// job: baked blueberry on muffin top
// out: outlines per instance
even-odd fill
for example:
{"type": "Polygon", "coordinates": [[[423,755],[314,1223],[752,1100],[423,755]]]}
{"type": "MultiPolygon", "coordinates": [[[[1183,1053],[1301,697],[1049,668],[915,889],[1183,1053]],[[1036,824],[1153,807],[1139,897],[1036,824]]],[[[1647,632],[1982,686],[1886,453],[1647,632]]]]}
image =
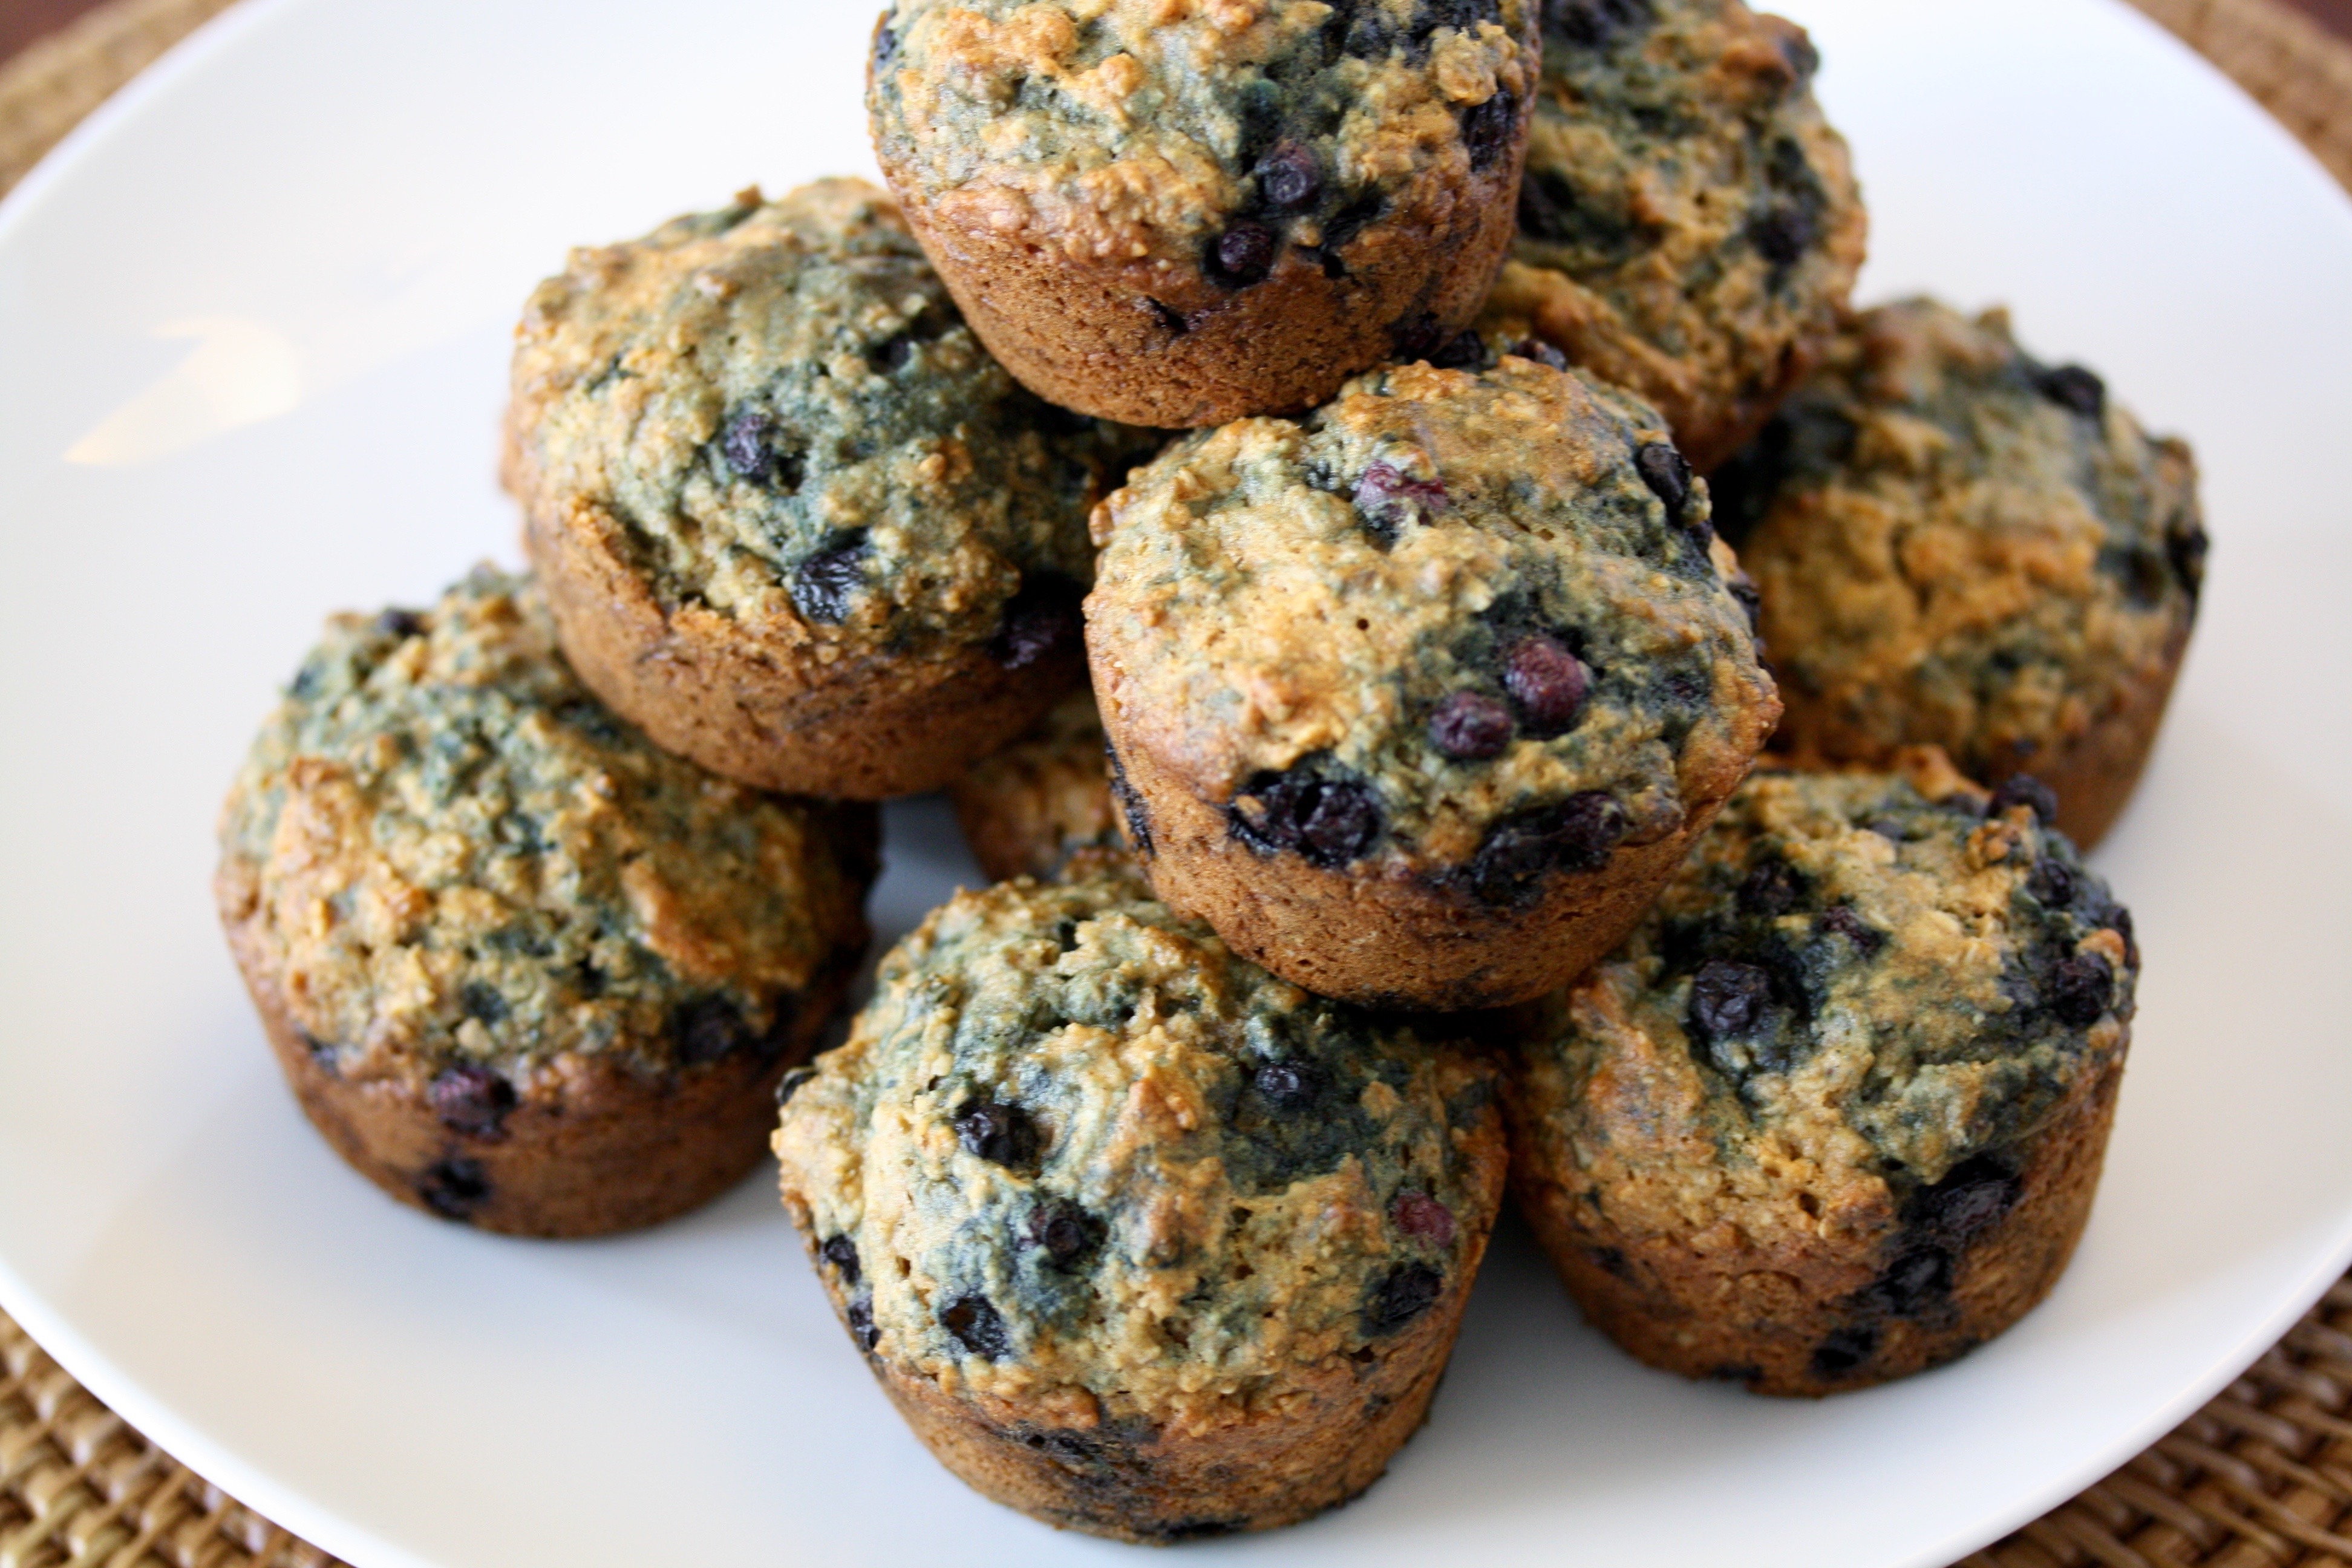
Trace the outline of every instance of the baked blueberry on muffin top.
{"type": "Polygon", "coordinates": [[[2207,550],[2191,454],[2180,440],[2149,437],[2090,370],[2040,362],[2017,345],[2002,311],[1971,321],[1937,302],[1918,299],[1866,312],[1839,337],[1831,358],[1719,480],[1720,514],[1763,592],[1763,631],[1790,709],[1780,744],[1839,759],[1873,760],[1903,744],[1939,744],[1963,771],[1990,784],[2026,771],[2057,791],[2061,826],[2081,843],[2095,842],[2122,807],[2140,771],[2193,624],[2207,550]]]}
{"type": "Polygon", "coordinates": [[[574,661],[601,693],[669,746],[749,782],[819,793],[886,794],[943,781],[962,762],[1011,738],[1070,680],[1078,603],[1092,573],[1084,519],[1147,438],[1048,406],[1020,387],[976,341],[885,195],[857,181],[831,180],[764,203],[751,191],[729,208],[679,219],[633,243],[583,250],[533,294],[520,331],[509,431],[509,476],[530,511],[533,545],[574,661]],[[876,751],[856,715],[929,701],[952,710],[1003,706],[1011,690],[1022,712],[973,742],[932,724],[922,745],[865,760],[875,784],[830,753],[876,751]],[[749,719],[730,711],[743,690],[754,693],[749,719]]]}
{"type": "MultiPolygon", "coordinates": [[[[1508,354],[1484,372],[1401,366],[1354,381],[1333,404],[1300,421],[1252,419],[1187,438],[1143,470],[1097,514],[1102,574],[1086,609],[1097,689],[1128,789],[1143,795],[1135,837],[1161,893],[1187,908],[1221,900],[1177,889],[1161,797],[1182,794],[1217,822],[1193,846],[1234,866],[1234,854],[1346,876],[1439,911],[1507,917],[1543,903],[1563,875],[1600,871],[1620,847],[1655,848],[1696,827],[1742,776],[1778,710],[1758,661],[1740,577],[1710,528],[1708,495],[1646,405],[1586,377],[1508,354]]],[[[1304,984],[1331,986],[1312,952],[1268,954],[1244,938],[1245,951],[1304,984]]],[[[1222,910],[1202,910],[1233,941],[1222,910]]],[[[1549,985],[1511,981],[1521,996],[1549,985]]]]}
{"type": "Polygon", "coordinates": [[[1318,403],[1345,376],[1391,356],[1428,354],[1474,314],[1506,241],[1538,55],[1534,0],[1251,0],[1251,4],[1167,6],[1146,0],[897,0],[875,34],[869,106],[880,163],[988,342],[1025,382],[1059,402],[1152,425],[1193,426],[1318,403]]]}
{"type": "Polygon", "coordinates": [[[1988,798],[1931,751],[1898,758],[1908,774],[1762,773],[1741,787],[1624,946],[1551,1003],[1519,1058],[1511,1098],[1517,1180],[1532,1220],[1586,1310],[1642,1358],[1696,1375],[1733,1374],[1771,1393],[1819,1393],[1934,1365],[2008,1326],[2054,1281],[2086,1215],[2128,1035],[2139,961],[2129,918],[2022,786],[1988,798]]]}
{"type": "Polygon", "coordinates": [[[1843,142],[1823,119],[1810,88],[1819,58],[1801,28],[1732,0],[1553,0],[1545,8],[1543,69],[1518,209],[1518,238],[1488,315],[1534,328],[1581,366],[1655,403],[1696,467],[1708,471],[1754,430],[1822,350],[1863,262],[1866,223],[1843,142]]]}
{"type": "Polygon", "coordinates": [[[1316,1512],[1367,1485],[1421,1418],[1500,1198],[1502,1148],[1490,1068],[1439,1035],[1318,1000],[1234,957],[1207,929],[1156,904],[1131,874],[1111,871],[1054,886],[1019,880],[957,897],[890,954],[848,1042],[791,1089],[777,1137],[785,1200],[852,1334],[927,1441],[975,1486],[1060,1523],[1137,1540],[1280,1524],[1316,1512]]]}

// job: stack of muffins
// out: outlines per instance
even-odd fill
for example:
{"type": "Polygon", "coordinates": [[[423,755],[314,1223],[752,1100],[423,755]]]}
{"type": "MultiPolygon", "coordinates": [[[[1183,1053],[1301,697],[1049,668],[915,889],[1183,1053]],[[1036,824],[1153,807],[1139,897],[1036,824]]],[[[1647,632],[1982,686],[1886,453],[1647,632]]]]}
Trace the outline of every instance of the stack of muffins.
{"type": "Polygon", "coordinates": [[[289,687],[229,799],[217,891],[233,947],[298,1097],[340,1152],[397,1198],[496,1230],[566,1237],[652,1223],[709,1198],[774,1147],[787,1206],[858,1352],[940,1460],[984,1493],[1057,1524],[1149,1542],[1295,1522],[1365,1489],[1426,1415],[1507,1184],[1586,1313],[1644,1362],[1777,1394],[1827,1394],[1937,1365],[2011,1325],[2051,1289],[2088,1215],[2126,1045],[2138,960],[2128,916],[2079,858],[2126,804],[2188,640],[2205,553],[2188,449],[2145,435],[2090,371],[2030,358],[1998,312],[1972,321],[1927,300],[1852,311],[1865,223],[1843,143],[1815,106],[1805,34],[1727,0],[898,0],[875,31],[867,103],[890,194],[842,179],[677,220],[637,241],[576,252],[520,325],[505,453],[535,574],[477,571],[430,609],[340,618],[289,687]],[[844,1045],[806,1066],[863,953],[878,799],[944,786],[993,886],[956,896],[889,954],[844,1045]]]}

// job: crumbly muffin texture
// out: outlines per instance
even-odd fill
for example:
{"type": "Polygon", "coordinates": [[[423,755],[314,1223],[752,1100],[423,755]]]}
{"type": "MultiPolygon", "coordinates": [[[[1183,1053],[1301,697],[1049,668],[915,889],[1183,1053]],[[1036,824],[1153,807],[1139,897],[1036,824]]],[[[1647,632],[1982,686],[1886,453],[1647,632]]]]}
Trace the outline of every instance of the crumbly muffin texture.
{"type": "Polygon", "coordinates": [[[1111,798],[1105,734],[1092,691],[1082,689],[1068,695],[1018,742],[978,763],[949,789],[961,826],[984,872],[996,880],[1024,874],[1046,879],[1060,876],[1076,857],[1124,854],[1116,808],[1111,798]]]}
{"type": "Polygon", "coordinates": [[[223,913],[274,981],[315,1059],[344,1081],[423,1084],[450,1069],[484,1068],[525,1093],[561,1055],[605,1061],[650,1077],[743,1050],[778,1049],[795,1031],[794,1000],[864,937],[862,901],[873,852],[871,818],[858,810],[761,795],[658,752],[599,705],[562,662],[544,605],[531,583],[480,567],[429,609],[335,617],[257,739],[229,795],[221,826],[223,913]]]}
{"type": "Polygon", "coordinates": [[[680,218],[634,242],[579,251],[532,295],[520,329],[509,427],[509,476],[530,505],[558,517],[584,507],[614,517],[659,605],[704,606],[821,664],[881,641],[899,652],[1002,643],[1001,660],[1017,665],[1069,610],[1091,576],[1086,513],[1146,447],[1139,434],[1059,411],[1024,391],[976,341],[886,194],[856,180],[824,180],[771,203],[751,190],[722,210],[680,218]]]}
{"type": "Polygon", "coordinates": [[[1289,1379],[1367,1366],[1474,1270],[1501,1191],[1499,1122],[1488,1066],[1407,1026],[1320,1001],[1232,956],[1205,927],[1173,915],[1125,871],[1055,885],[1017,880],[955,898],[891,954],[847,1044],[792,1079],[777,1140],[785,1198],[854,1336],[871,1355],[992,1411],[1014,1432],[1131,1435],[1160,1444],[1278,1415],[1289,1379]]]}
{"type": "Polygon", "coordinates": [[[1653,843],[1684,826],[1687,782],[1742,772],[1778,710],[1758,661],[1736,565],[1711,532],[1708,497],[1647,406],[1588,377],[1509,354],[1484,372],[1402,365],[1358,380],[1306,420],[1251,419],[1188,438],[1142,471],[1096,515],[1104,574],[1086,608],[1098,689],[1123,751],[1135,742],[1230,816],[1234,837],[1259,852],[1292,851],[1326,868],[1366,861],[1460,879],[1476,899],[1504,905],[1531,897],[1554,862],[1589,869],[1621,843],[1653,843]]]}
{"type": "Polygon", "coordinates": [[[1840,336],[1828,361],[1748,450],[1718,477],[1719,511],[1763,595],[1763,632],[1790,703],[1783,743],[1866,761],[1901,744],[1939,744],[1970,774],[1993,781],[2064,749],[2142,689],[2166,689],[2194,616],[2207,549],[2189,449],[2179,439],[2149,437],[2087,369],[2043,364],[2016,344],[2005,311],[1969,320],[1935,300],[1915,300],[1868,311],[1840,336]]]}
{"type": "Polygon", "coordinates": [[[1543,66],[1519,205],[1519,238],[1488,314],[1534,327],[1582,366],[1656,403],[1701,470],[1710,469],[1754,430],[1825,340],[1850,293],[1864,256],[1866,223],[1843,142],[1823,119],[1810,88],[1819,58],[1801,29],[1731,0],[1558,0],[1545,7],[1543,66]]]}
{"type": "Polygon", "coordinates": [[[896,0],[874,38],[871,105],[879,153],[951,226],[1055,233],[1073,261],[1120,265],[1148,258],[1237,288],[1263,278],[1287,247],[1334,258],[1403,186],[1422,177],[1483,172],[1511,150],[1535,68],[1534,0],[896,0]]]}

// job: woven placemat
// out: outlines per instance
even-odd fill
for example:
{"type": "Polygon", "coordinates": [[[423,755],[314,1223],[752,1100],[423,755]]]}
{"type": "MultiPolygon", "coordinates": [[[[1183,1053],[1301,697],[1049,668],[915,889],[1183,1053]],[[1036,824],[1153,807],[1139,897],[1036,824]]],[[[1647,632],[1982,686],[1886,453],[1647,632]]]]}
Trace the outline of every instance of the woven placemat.
{"type": "MultiPolygon", "coordinates": [[[[2103,1482],[1957,1568],[2352,1568],[2352,1277],[2346,1278],[2284,1341],[2189,1421],[2103,1482]]],[[[0,1313],[0,1568],[339,1568],[335,1560],[246,1509],[151,1444],[75,1382],[5,1315],[0,1313]]],[[[2347,187],[2352,189],[2352,47],[2276,0],[2133,0],[2146,12],[2215,61],[2290,128],[2347,187]]],[[[108,95],[229,0],[113,0],[0,68],[0,192],[4,192],[108,95]]]]}

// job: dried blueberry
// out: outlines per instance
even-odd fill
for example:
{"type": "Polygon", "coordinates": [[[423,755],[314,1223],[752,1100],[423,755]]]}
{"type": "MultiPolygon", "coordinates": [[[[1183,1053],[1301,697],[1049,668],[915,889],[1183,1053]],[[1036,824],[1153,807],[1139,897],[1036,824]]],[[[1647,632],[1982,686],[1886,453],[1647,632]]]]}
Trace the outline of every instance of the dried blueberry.
{"type": "Polygon", "coordinates": [[[845,1234],[838,1234],[824,1241],[819,1249],[820,1258],[837,1271],[845,1287],[854,1289],[861,1282],[862,1273],[857,1249],[854,1240],[845,1234]]]}
{"type": "Polygon", "coordinates": [[[1443,481],[1414,479],[1392,464],[1381,460],[1369,466],[1354,489],[1352,500],[1367,531],[1383,546],[1392,543],[1407,522],[1425,520],[1446,504],[1447,493],[1443,481]]]}
{"type": "Polygon", "coordinates": [[[1643,481],[1661,500],[1670,520],[1679,522],[1691,497],[1693,471],[1689,464],[1673,445],[1663,442],[1647,442],[1636,450],[1633,463],[1643,481]]]}
{"type": "Polygon", "coordinates": [[[1885,942],[1883,934],[1867,925],[1850,905],[1838,905],[1825,911],[1820,918],[1819,926],[1822,933],[1844,936],[1860,953],[1866,956],[1875,952],[1885,942]]]}
{"type": "Polygon", "coordinates": [[[974,1100],[966,1102],[953,1116],[952,1123],[962,1147],[970,1153],[997,1164],[1015,1168],[1029,1165],[1036,1155],[1039,1141],[1034,1122],[1021,1107],[994,1100],[974,1100]]]}
{"type": "Polygon", "coordinates": [[[1920,1191],[1910,1203],[1906,1218],[1914,1225],[1931,1230],[1957,1243],[1964,1242],[2001,1217],[2013,1206],[2021,1190],[2018,1178],[1990,1155],[1976,1155],[1954,1167],[1942,1180],[1920,1191]]]}
{"type": "Polygon", "coordinates": [[[1591,685],[1591,672],[1563,643],[1549,636],[1534,635],[1520,639],[1507,654],[1503,684],[1519,710],[1529,735],[1538,739],[1550,739],[1572,730],[1581,717],[1591,685]]]}
{"type": "Polygon", "coordinates": [[[887,13],[877,26],[871,44],[871,71],[874,81],[878,85],[895,69],[899,46],[898,36],[891,26],[887,13]]]}
{"type": "Polygon", "coordinates": [[[1492,759],[1507,748],[1515,733],[1515,720],[1507,706],[1489,696],[1471,691],[1455,691],[1442,701],[1433,713],[1428,729],[1433,744],[1443,755],[1457,760],[1471,761],[1492,759]]]}
{"type": "Polygon", "coordinates": [[[792,1068],[783,1074],[779,1081],[776,1092],[777,1105],[781,1108],[788,1104],[800,1089],[817,1075],[814,1067],[803,1066],[792,1068]]]}
{"type": "Polygon", "coordinates": [[[1286,773],[1262,773],[1250,780],[1234,808],[1233,820],[1239,835],[1255,848],[1269,853],[1294,852],[1320,868],[1334,869],[1356,860],[1370,849],[1382,829],[1382,813],[1370,787],[1352,779],[1323,777],[1294,768],[1286,773]]]}
{"type": "Polygon", "coordinates": [[[425,617],[420,612],[394,607],[383,610],[375,618],[375,629],[382,634],[404,639],[426,634],[427,628],[425,617]]]}
{"type": "Polygon", "coordinates": [[[1498,89],[1491,97],[1465,110],[1462,118],[1461,132],[1472,170],[1483,174],[1495,166],[1508,153],[1518,117],[1516,99],[1510,92],[1498,89]]]}
{"type": "Polygon", "coordinates": [[[720,451],[729,468],[742,479],[788,494],[798,490],[805,476],[804,458],[782,439],[782,425],[772,415],[757,409],[739,413],[725,425],[720,435],[720,451]]]}
{"type": "Polygon", "coordinates": [[[1428,1193],[1416,1191],[1400,1193],[1390,1206],[1391,1220],[1407,1236],[1439,1248],[1452,1247],[1457,1228],[1450,1208],[1428,1193]]]}
{"type": "Polygon", "coordinates": [[[1726,960],[1710,960],[1700,968],[1693,983],[1688,1016],[1691,1028],[1702,1040],[1710,1041],[1747,1035],[1762,1021],[1771,1000],[1771,983],[1767,972],[1751,964],[1726,960]]]}
{"type": "Polygon", "coordinates": [[[1074,581],[1054,571],[1038,571],[1028,574],[1005,608],[1000,628],[988,646],[988,656],[1005,669],[1018,670],[1079,647],[1083,634],[1082,605],[1086,592],[1074,581]]]}
{"type": "Polygon", "coordinates": [[[2074,875],[2054,856],[2044,854],[2036,862],[2027,879],[2027,889],[2047,909],[2053,910],[2066,909],[2074,900],[2076,884],[2074,875]]]}
{"type": "Polygon", "coordinates": [[[950,1300],[940,1312],[940,1322],[970,1352],[990,1361],[1002,1360],[1013,1352],[1011,1332],[995,1307],[982,1295],[973,1292],[950,1300]]]}
{"type": "Polygon", "coordinates": [[[2108,1010],[2113,988],[2113,970],[2106,959],[2095,952],[2078,952],[2063,959],[2052,967],[2049,989],[2050,1005],[2063,1022],[2084,1029],[2096,1022],[2108,1010]]]}
{"type": "Polygon", "coordinates": [[[835,535],[825,548],[803,561],[792,580],[789,593],[797,610],[811,622],[836,626],[847,617],[854,597],[864,584],[864,568],[870,543],[863,529],[835,535]]]}
{"type": "Polygon", "coordinates": [[[1737,896],[1739,908],[1746,913],[1774,919],[1791,910],[1802,895],[1802,885],[1798,874],[1784,861],[1769,858],[1756,865],[1743,881],[1737,896]]]}
{"type": "Polygon", "coordinates": [[[2002,816],[2020,805],[2030,806],[2039,821],[2045,825],[2054,820],[2059,810],[2055,793],[2047,785],[2027,774],[2016,773],[2002,782],[1993,793],[1990,808],[1991,816],[2002,816]]]}
{"type": "Polygon", "coordinates": [[[1381,1337],[1397,1332],[1424,1314],[1444,1293],[1444,1276],[1436,1269],[1425,1264],[1412,1263],[1393,1268],[1375,1280],[1361,1312],[1361,1326],[1366,1337],[1381,1337]]]}
{"type": "Polygon", "coordinates": [[[445,1219],[461,1221],[467,1220],[490,1197],[490,1185],[481,1163],[469,1158],[452,1156],[435,1163],[418,1178],[416,1191],[427,1210],[445,1219]]]}
{"type": "Polygon", "coordinates": [[[1875,1353],[1879,1342],[1879,1330],[1874,1323],[1835,1329],[1818,1344],[1811,1360],[1811,1374],[1821,1381],[1839,1381],[1852,1374],[1875,1353]]]}
{"type": "Polygon", "coordinates": [[[1622,807],[1605,792],[1584,792],[1555,806],[1535,808],[1506,818],[1490,830],[1468,867],[1469,885],[1476,897],[1489,904],[1520,904],[1537,897],[1552,871],[1585,872],[1603,866],[1628,828],[1622,807]]]}
{"type": "Polygon", "coordinates": [[[1249,219],[1235,223],[1215,240],[1208,252],[1204,271],[1213,282],[1229,289],[1244,289],[1264,280],[1272,269],[1277,247],[1276,235],[1265,225],[1249,219]]]}
{"type": "Polygon", "coordinates": [[[879,1342],[879,1331],[874,1321],[871,1298],[862,1298],[850,1302],[845,1310],[845,1321],[854,1340],[862,1352],[871,1352],[879,1342]]]}
{"type": "Polygon", "coordinates": [[[1313,1104],[1323,1088],[1322,1074],[1310,1063],[1299,1060],[1280,1060],[1265,1063],[1253,1074],[1252,1084],[1257,1093],[1276,1108],[1285,1110],[1297,1110],[1313,1104]]]}
{"type": "Polygon", "coordinates": [[[1043,1249],[1053,1268],[1066,1269],[1080,1260],[1099,1244],[1102,1228],[1098,1222],[1079,1205],[1063,1200],[1044,1204],[1031,1213],[1028,1227],[1030,1239],[1043,1249]]]}
{"type": "Polygon", "coordinates": [[[1313,205],[1322,189],[1322,172],[1317,154],[1308,147],[1293,140],[1278,143],[1258,161],[1254,170],[1260,194],[1268,205],[1283,211],[1299,211],[1313,205]]]}
{"type": "Polygon", "coordinates": [[[1751,217],[1747,233],[1757,252],[1777,269],[1793,267],[1819,239],[1819,220],[1804,204],[1784,202],[1773,204],[1751,217]]]}
{"type": "Polygon", "coordinates": [[[485,1139],[502,1136],[504,1118],[516,1105],[517,1095],[510,1082],[501,1075],[483,1067],[470,1065],[449,1068],[435,1077],[427,1088],[427,1100],[444,1126],[485,1139]]]}
{"type": "Polygon", "coordinates": [[[2103,417],[2106,393],[2103,380],[2096,374],[2081,365],[2065,365],[2041,372],[2035,378],[2037,388],[2043,396],[2082,416],[2095,420],[2103,417]]]}

